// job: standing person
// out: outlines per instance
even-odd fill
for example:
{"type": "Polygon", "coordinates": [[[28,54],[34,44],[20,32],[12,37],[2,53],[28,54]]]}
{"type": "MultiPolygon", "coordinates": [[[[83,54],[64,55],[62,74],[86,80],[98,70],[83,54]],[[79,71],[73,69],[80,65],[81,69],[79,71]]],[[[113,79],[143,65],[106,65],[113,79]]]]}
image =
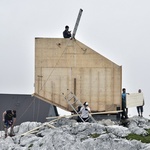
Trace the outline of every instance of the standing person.
{"type": "Polygon", "coordinates": [[[8,129],[10,126],[10,136],[14,136],[14,133],[13,128],[16,121],[16,110],[7,110],[5,111],[4,111],[2,116],[4,125],[5,137],[5,139],[8,135],[8,129]]]}
{"type": "Polygon", "coordinates": [[[81,112],[81,118],[86,122],[88,122],[89,118],[89,113],[91,112],[87,102],[85,102],[81,108],[79,112],[80,114],[81,112]]]}
{"type": "Polygon", "coordinates": [[[126,108],[126,89],[124,87],[122,90],[122,111],[123,109],[122,115],[122,119],[128,119],[128,108],[126,108]]]}
{"type": "Polygon", "coordinates": [[[69,25],[68,27],[66,24],[65,29],[63,32],[63,37],[66,38],[70,38],[71,36],[71,31],[69,31],[69,25]]]}
{"type": "MultiPolygon", "coordinates": [[[[143,117],[143,110],[144,102],[144,98],[143,101],[143,105],[141,106],[137,106],[138,117],[139,116],[143,117]]],[[[143,91],[140,89],[139,88],[138,93],[141,93],[143,91]]]]}

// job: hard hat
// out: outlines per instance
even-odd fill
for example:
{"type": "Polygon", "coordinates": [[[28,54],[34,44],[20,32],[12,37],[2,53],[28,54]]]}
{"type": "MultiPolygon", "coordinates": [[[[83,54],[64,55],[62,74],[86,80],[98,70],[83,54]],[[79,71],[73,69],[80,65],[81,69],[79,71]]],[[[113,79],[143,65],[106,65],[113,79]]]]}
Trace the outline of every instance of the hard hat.
{"type": "Polygon", "coordinates": [[[88,102],[86,102],[85,105],[88,106],[88,102]]]}

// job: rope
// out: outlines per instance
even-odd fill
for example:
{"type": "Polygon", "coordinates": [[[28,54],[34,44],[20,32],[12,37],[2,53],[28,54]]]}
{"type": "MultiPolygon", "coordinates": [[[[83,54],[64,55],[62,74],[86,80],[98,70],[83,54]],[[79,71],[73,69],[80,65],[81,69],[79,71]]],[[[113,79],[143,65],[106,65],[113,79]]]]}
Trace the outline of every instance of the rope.
{"type": "Polygon", "coordinates": [[[27,111],[32,104],[35,100],[35,96],[34,98],[26,109],[19,118],[18,120],[20,120],[22,117],[27,111]]]}
{"type": "Polygon", "coordinates": [[[83,53],[85,53],[87,49],[83,49],[75,40],[75,44],[83,51],[85,52],[83,53]]]}

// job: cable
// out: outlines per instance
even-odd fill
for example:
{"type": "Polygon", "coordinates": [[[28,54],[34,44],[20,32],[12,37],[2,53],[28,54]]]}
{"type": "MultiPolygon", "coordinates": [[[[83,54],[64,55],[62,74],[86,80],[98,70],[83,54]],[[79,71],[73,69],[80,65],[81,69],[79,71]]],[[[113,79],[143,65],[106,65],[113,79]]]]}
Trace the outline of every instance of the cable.
{"type": "Polygon", "coordinates": [[[45,87],[45,85],[52,74],[56,67],[59,62],[59,61],[63,54],[65,50],[64,50],[60,57],[55,65],[53,69],[46,80],[44,84],[42,85],[41,89],[41,91],[44,85],[45,87]]]}
{"type": "Polygon", "coordinates": [[[35,100],[35,96],[34,98],[26,109],[22,114],[18,120],[20,120],[22,117],[27,111],[32,104],[35,100]]]}
{"type": "Polygon", "coordinates": [[[84,51],[84,54],[87,50],[88,49],[83,49],[75,40],[75,44],[83,51],[84,51]]]}
{"type": "Polygon", "coordinates": [[[67,48],[69,41],[70,43],[70,39],[67,43],[67,44],[62,53],[55,65],[50,73],[48,77],[42,86],[40,90],[40,92],[45,85],[49,79],[55,69],[59,62],[62,56],[66,50],[66,46],[67,48]]]}

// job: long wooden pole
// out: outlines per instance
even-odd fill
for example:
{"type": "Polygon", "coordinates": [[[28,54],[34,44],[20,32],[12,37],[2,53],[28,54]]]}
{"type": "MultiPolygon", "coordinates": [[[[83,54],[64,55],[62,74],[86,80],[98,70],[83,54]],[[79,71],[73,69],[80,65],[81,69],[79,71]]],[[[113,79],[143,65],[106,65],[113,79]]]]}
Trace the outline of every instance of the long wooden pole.
{"type": "Polygon", "coordinates": [[[45,123],[43,124],[38,127],[34,128],[33,129],[22,134],[20,135],[22,136],[26,135],[30,133],[33,133],[38,129],[46,125],[52,128],[56,128],[54,126],[49,123],[51,123],[59,119],[56,119],[51,121],[47,123],[45,123]]]}
{"type": "MultiPolygon", "coordinates": [[[[117,111],[113,111],[101,112],[91,113],[91,115],[102,114],[115,114],[123,111],[121,110],[117,111]]],[[[58,118],[60,118],[67,117],[65,118],[69,117],[70,118],[71,117],[78,116],[78,114],[73,114],[75,115],[68,115],[60,116],[46,117],[47,121],[49,119],[58,118]]]]}

